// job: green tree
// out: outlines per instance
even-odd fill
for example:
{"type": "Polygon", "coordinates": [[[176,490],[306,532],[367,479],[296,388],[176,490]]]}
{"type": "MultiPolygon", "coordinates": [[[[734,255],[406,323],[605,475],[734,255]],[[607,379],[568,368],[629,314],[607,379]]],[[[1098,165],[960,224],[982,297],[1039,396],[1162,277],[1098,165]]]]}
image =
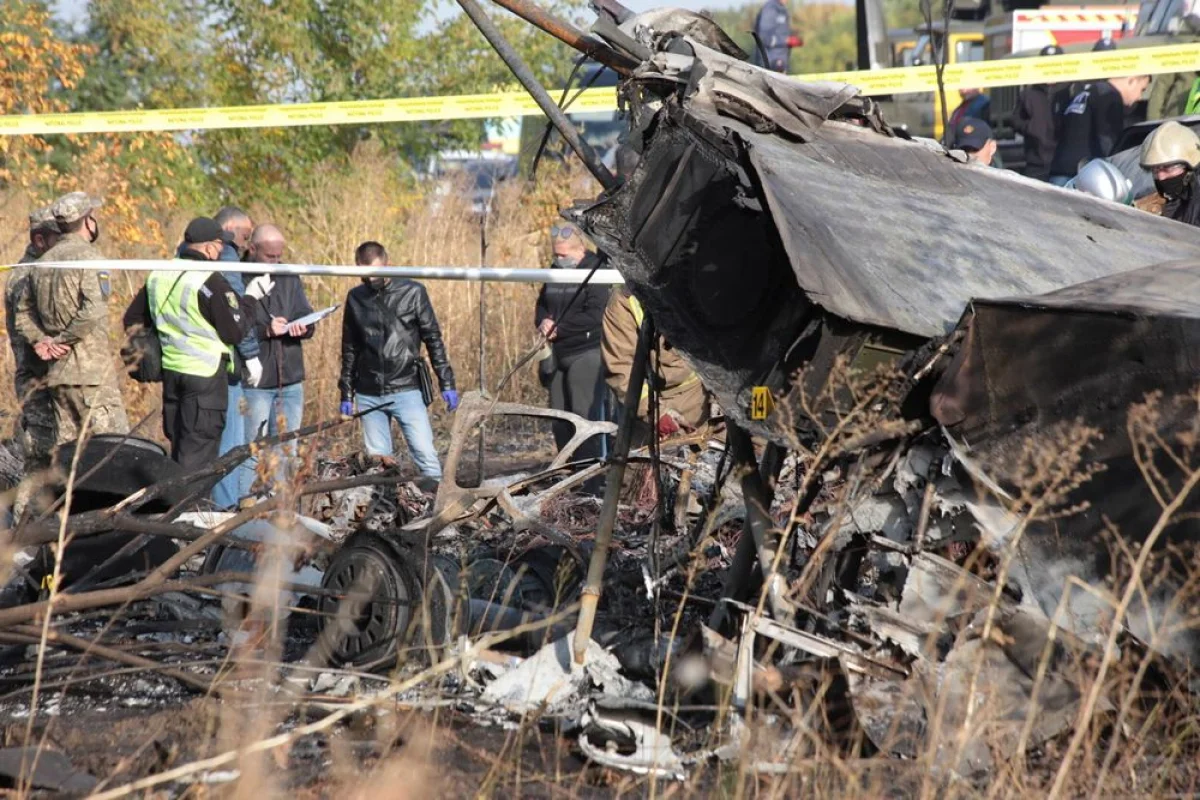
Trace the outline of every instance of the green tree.
{"type": "Polygon", "coordinates": [[[93,56],[87,60],[85,76],[72,94],[71,102],[78,107],[94,110],[201,106],[215,99],[210,84],[213,33],[206,25],[208,4],[199,0],[89,0],[86,28],[76,40],[92,48],[93,56]]]}
{"type": "MultiPolygon", "coordinates": [[[[514,84],[508,71],[463,14],[446,14],[446,5],[435,0],[291,0],[273,3],[253,0],[91,0],[85,29],[74,40],[88,49],[83,79],[64,96],[75,111],[335,101],[496,91],[514,84]]],[[[292,202],[317,166],[345,164],[360,142],[376,138],[400,162],[415,163],[439,148],[477,145],[483,132],[479,121],[205,131],[178,137],[195,158],[191,166],[177,165],[178,193],[207,207],[229,199],[248,203],[252,197],[282,208],[292,202]]],[[[505,12],[496,12],[496,20],[517,49],[551,85],[566,77],[574,52],[505,12]]],[[[556,12],[579,17],[585,0],[561,0],[552,6],[556,12]]],[[[64,167],[79,152],[64,145],[56,149],[64,167]]]]}
{"type": "MultiPolygon", "coordinates": [[[[414,3],[410,0],[300,0],[266,7],[260,0],[216,0],[220,33],[214,58],[223,66],[213,74],[213,83],[226,103],[314,102],[488,92],[513,86],[512,76],[471,23],[461,13],[443,19],[435,14],[437,3],[414,3]]],[[[221,185],[234,194],[271,189],[281,195],[291,192],[314,164],[345,161],[359,143],[371,137],[411,164],[440,148],[477,145],[483,133],[478,120],[421,124],[397,124],[208,132],[197,140],[202,158],[221,175],[221,185]]],[[[552,85],[566,76],[573,51],[507,14],[497,14],[497,22],[523,57],[552,85]]],[[[556,4],[560,13],[576,14],[583,4],[578,0],[556,4]]]]}

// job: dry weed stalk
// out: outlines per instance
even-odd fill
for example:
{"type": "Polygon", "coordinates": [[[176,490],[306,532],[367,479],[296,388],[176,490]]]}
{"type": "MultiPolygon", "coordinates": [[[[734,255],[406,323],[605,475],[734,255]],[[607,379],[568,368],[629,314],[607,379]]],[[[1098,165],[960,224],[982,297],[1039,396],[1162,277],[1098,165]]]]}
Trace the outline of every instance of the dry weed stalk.
{"type": "MultiPolygon", "coordinates": [[[[1145,592],[1144,575],[1153,551],[1168,528],[1175,522],[1200,480],[1200,465],[1195,458],[1198,442],[1197,431],[1200,424],[1200,404],[1195,396],[1174,402],[1165,408],[1161,394],[1156,393],[1147,397],[1145,402],[1130,409],[1127,432],[1144,479],[1162,507],[1160,515],[1140,545],[1129,576],[1114,608],[1098,669],[1081,707],[1074,731],[1054,777],[1049,793],[1051,799],[1064,793],[1077,754],[1088,731],[1109,670],[1113,663],[1118,640],[1131,605],[1137,594],[1145,592]],[[1157,456],[1166,457],[1178,470],[1178,476],[1173,482],[1156,466],[1157,456]],[[1172,443],[1163,432],[1173,427],[1177,430],[1172,443]],[[1174,424],[1185,413],[1190,423],[1181,427],[1174,424]]],[[[1135,683],[1129,691],[1137,691],[1139,685],[1135,683]]]]}
{"type": "MultiPolygon", "coordinates": [[[[34,682],[30,703],[30,711],[24,738],[27,747],[32,737],[37,711],[44,661],[48,646],[53,608],[57,599],[61,577],[61,560],[56,557],[50,581],[47,611],[43,616],[37,651],[34,682]]],[[[76,447],[69,472],[65,492],[65,502],[61,510],[56,553],[63,553],[69,542],[67,535],[68,510],[70,506],[80,458],[84,447],[76,447]]],[[[25,758],[23,754],[20,774],[24,777],[18,786],[19,793],[24,796],[31,790],[34,772],[46,742],[48,730],[40,740],[33,760],[26,772],[25,758]]],[[[92,415],[90,408],[80,427],[80,441],[85,443],[89,435],[92,415]]]]}

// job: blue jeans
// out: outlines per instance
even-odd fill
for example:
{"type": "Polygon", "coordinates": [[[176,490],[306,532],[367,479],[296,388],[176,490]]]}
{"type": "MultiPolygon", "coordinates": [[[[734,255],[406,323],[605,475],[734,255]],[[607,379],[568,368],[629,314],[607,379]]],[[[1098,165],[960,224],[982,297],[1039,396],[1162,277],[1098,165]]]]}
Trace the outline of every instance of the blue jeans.
{"type": "MultiPolygon", "coordinates": [[[[303,409],[303,383],[295,383],[281,388],[267,389],[243,388],[246,402],[244,418],[244,440],[247,444],[259,437],[260,429],[265,437],[275,436],[300,429],[303,409]],[[284,429],[279,428],[280,416],[283,417],[284,429]]],[[[257,458],[250,458],[247,462],[247,480],[252,484],[257,470],[257,458]]],[[[286,454],[294,457],[296,448],[295,441],[284,445],[286,454]]],[[[281,470],[276,476],[277,481],[285,480],[286,475],[281,461],[281,470]]],[[[248,494],[250,487],[248,483],[244,488],[244,494],[248,494]]]]}
{"type": "Polygon", "coordinates": [[[380,408],[361,417],[365,448],[368,454],[378,456],[393,456],[393,447],[390,424],[393,419],[400,425],[412,458],[422,475],[440,480],[442,474],[440,462],[434,444],[433,432],[423,398],[419,390],[408,390],[379,397],[363,395],[356,396],[357,410],[361,412],[374,407],[380,408]]]}
{"type": "MultiPolygon", "coordinates": [[[[226,422],[219,445],[219,454],[224,455],[232,449],[246,443],[244,422],[240,406],[243,398],[242,385],[239,383],[228,386],[228,404],[226,416],[226,422]]],[[[252,477],[246,462],[242,462],[223,478],[213,489],[212,498],[217,507],[221,509],[231,509],[236,508],[238,501],[247,493],[252,477]]]]}

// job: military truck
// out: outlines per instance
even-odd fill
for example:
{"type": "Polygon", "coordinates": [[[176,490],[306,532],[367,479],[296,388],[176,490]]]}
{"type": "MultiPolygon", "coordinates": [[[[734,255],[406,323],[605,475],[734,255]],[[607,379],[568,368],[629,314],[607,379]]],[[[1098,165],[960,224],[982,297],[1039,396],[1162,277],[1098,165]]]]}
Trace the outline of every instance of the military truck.
{"type": "MultiPolygon", "coordinates": [[[[984,28],[978,23],[951,23],[948,36],[943,22],[936,21],[931,25],[923,25],[911,30],[908,40],[892,38],[899,32],[889,31],[888,36],[891,41],[894,67],[909,67],[938,63],[945,56],[945,63],[952,64],[984,60],[984,28]],[[912,47],[904,47],[910,39],[912,47]]],[[[940,139],[943,134],[943,116],[939,93],[934,91],[896,95],[878,99],[890,124],[902,128],[912,135],[940,139]]],[[[947,113],[955,108],[958,102],[957,92],[951,91],[946,95],[947,113]]]]}
{"type": "MultiPolygon", "coordinates": [[[[891,66],[901,67],[935,63],[944,57],[947,64],[996,59],[1015,55],[1036,55],[1045,45],[1056,44],[1069,51],[1088,50],[1101,38],[1123,39],[1133,33],[1141,8],[1132,4],[1080,5],[1076,2],[1045,4],[1023,0],[994,4],[989,0],[956,0],[952,9],[948,37],[944,21],[915,28],[916,42],[910,51],[897,46],[901,32],[892,30],[887,33],[893,58],[891,66]]],[[[937,93],[932,91],[887,97],[883,105],[888,121],[915,135],[941,139],[943,117],[937,93]]],[[[1009,168],[1019,168],[1023,157],[1021,145],[1010,127],[1019,87],[998,87],[987,91],[992,101],[991,121],[1000,138],[1002,160],[1009,168]]],[[[947,93],[948,112],[958,104],[957,92],[947,93]]]]}

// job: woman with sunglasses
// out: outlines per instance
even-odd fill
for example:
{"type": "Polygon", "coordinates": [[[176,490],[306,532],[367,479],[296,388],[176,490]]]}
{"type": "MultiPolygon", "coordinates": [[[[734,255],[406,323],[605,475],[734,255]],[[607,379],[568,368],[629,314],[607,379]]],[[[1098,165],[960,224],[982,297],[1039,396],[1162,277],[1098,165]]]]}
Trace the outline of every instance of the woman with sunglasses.
{"type": "MultiPolygon", "coordinates": [[[[550,344],[550,355],[539,364],[539,376],[549,392],[549,407],[570,412],[591,420],[603,419],[605,386],[602,375],[601,336],[603,314],[609,298],[609,287],[590,283],[576,296],[579,284],[544,284],[538,296],[534,324],[550,344]]],[[[588,249],[581,231],[571,223],[559,223],[550,227],[553,256],[552,268],[589,270],[598,265],[602,257],[588,249]]],[[[603,456],[602,437],[593,437],[575,453],[579,459],[603,456]]],[[[571,438],[574,430],[568,422],[556,422],[554,429],[556,446],[561,449],[571,438]]]]}

